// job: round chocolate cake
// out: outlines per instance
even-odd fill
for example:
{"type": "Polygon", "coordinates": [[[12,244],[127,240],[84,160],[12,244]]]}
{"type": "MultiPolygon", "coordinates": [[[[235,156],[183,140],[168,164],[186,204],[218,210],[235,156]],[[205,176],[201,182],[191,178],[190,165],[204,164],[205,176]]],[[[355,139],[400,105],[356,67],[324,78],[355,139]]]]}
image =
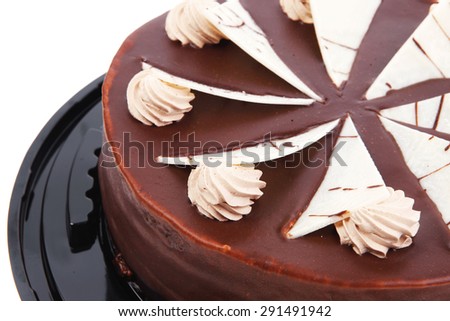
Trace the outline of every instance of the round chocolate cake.
{"type": "Polygon", "coordinates": [[[99,169],[104,211],[113,240],[133,273],[143,283],[167,299],[232,300],[248,299],[271,300],[409,300],[450,299],[450,1],[444,0],[437,4],[423,0],[289,0],[243,0],[237,1],[189,0],[137,30],[125,41],[113,61],[104,83],[103,92],[105,141],[99,169]]]}

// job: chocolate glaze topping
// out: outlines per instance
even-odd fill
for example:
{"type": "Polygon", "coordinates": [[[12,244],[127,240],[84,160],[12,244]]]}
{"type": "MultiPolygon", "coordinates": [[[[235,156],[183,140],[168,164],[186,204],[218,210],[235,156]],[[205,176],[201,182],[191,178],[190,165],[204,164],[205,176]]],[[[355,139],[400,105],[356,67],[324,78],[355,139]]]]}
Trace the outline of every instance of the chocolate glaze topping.
{"type": "MultiPolygon", "coordinates": [[[[416,287],[432,284],[450,284],[450,233],[435,205],[421,188],[417,179],[409,170],[394,140],[378,120],[378,111],[450,92],[450,80],[433,80],[390,93],[387,97],[367,102],[362,98],[372,82],[428,13],[430,2],[419,0],[384,0],[362,44],[349,79],[342,89],[335,88],[325,70],[312,26],[290,21],[281,10],[277,0],[264,1],[240,0],[267,35],[274,49],[295,73],[310,87],[328,99],[324,104],[316,103],[308,107],[263,105],[228,100],[197,92],[193,110],[178,123],[160,128],[144,126],[130,116],[127,109],[126,90],[129,81],[141,68],[141,61],[146,62],[172,74],[214,86],[253,93],[305,97],[295,89],[257,63],[228,40],[199,50],[168,40],[164,30],[165,15],[147,23],[126,40],[113,62],[104,86],[104,107],[105,134],[108,141],[119,142],[121,146],[115,155],[123,175],[140,201],[173,226],[186,238],[263,269],[320,282],[356,286],[416,287]],[[337,119],[343,119],[347,114],[351,116],[387,186],[403,190],[407,196],[415,199],[414,209],[421,211],[421,226],[412,247],[388,253],[388,258],[383,260],[369,255],[358,256],[350,248],[339,245],[339,237],[332,226],[295,240],[286,240],[283,235],[288,226],[307,206],[325,175],[326,166],[341,125],[333,133],[305,150],[285,159],[257,165],[264,172],[262,179],[267,182],[263,197],[256,202],[250,215],[237,223],[221,223],[204,218],[190,205],[187,195],[187,181],[190,169],[155,164],[152,159],[160,155],[196,155],[209,148],[230,149],[266,140],[270,132],[272,139],[298,134],[314,126],[337,119]],[[166,148],[163,142],[171,142],[175,145],[178,138],[181,149],[166,148]],[[189,139],[194,132],[199,146],[189,139]]],[[[431,130],[419,129],[450,141],[450,135],[431,130]]],[[[147,249],[134,244],[136,248],[127,250],[139,253],[147,249]]]]}

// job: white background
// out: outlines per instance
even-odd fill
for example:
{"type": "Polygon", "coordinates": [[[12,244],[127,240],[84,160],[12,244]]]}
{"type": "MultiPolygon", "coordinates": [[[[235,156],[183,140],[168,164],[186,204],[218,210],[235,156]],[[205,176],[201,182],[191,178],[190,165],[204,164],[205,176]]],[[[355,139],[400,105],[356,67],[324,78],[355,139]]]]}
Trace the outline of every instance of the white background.
{"type": "MultiPolygon", "coordinates": [[[[0,2],[0,210],[0,289],[1,315],[6,312],[8,307],[15,307],[20,300],[16,290],[10,268],[7,244],[7,218],[11,193],[17,173],[27,150],[44,125],[61,106],[87,84],[106,72],[112,59],[125,37],[142,24],[173,7],[179,0],[82,0],[72,1],[50,0],[15,0],[0,2]]],[[[358,303],[359,311],[370,311],[372,316],[389,311],[389,316],[403,318],[408,314],[424,313],[423,318],[432,310],[444,312],[443,305],[435,306],[412,303],[408,305],[397,303],[385,306],[358,303]]],[[[71,320],[79,317],[80,310],[65,306],[59,306],[58,310],[62,315],[65,311],[72,310],[64,319],[71,320]]],[[[42,313],[56,306],[37,306],[27,304],[20,309],[24,312],[40,311],[42,313]]],[[[355,311],[356,306],[346,305],[340,303],[336,312],[348,320],[348,312],[355,311]]],[[[104,310],[97,311],[112,320],[116,316],[115,311],[110,307],[109,314],[104,310]]],[[[256,307],[256,302],[245,305],[256,307]]]]}
{"type": "Polygon", "coordinates": [[[7,220],[10,196],[18,170],[29,147],[42,128],[55,112],[68,100],[86,85],[106,72],[113,57],[124,39],[136,28],[174,6],[180,0],[79,0],[75,1],[47,0],[15,0],[0,2],[0,135],[1,142],[0,157],[0,301],[3,305],[10,301],[19,301],[10,268],[7,244],[7,220]]]}

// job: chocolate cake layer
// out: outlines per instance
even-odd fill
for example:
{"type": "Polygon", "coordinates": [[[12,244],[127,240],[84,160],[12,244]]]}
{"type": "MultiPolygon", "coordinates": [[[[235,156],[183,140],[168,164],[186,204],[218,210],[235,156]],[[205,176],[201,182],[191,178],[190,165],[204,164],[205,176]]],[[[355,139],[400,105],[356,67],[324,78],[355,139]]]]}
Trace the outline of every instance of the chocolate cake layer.
{"type": "MultiPolygon", "coordinates": [[[[367,102],[362,97],[375,78],[427,14],[430,2],[417,0],[384,0],[360,48],[348,82],[342,89],[335,88],[325,70],[312,26],[290,21],[281,10],[277,0],[264,1],[242,0],[244,6],[267,35],[274,49],[293,71],[314,90],[326,97],[326,102],[305,107],[261,105],[230,100],[195,92],[194,109],[179,122],[163,128],[148,127],[132,118],[127,109],[126,91],[129,80],[141,70],[141,63],[146,62],[169,73],[213,86],[259,94],[269,94],[299,97],[305,96],[260,65],[228,40],[199,50],[168,40],[164,28],[165,14],[141,27],[127,39],[115,58],[104,84],[104,114],[105,138],[113,148],[113,154],[109,153],[105,144],[103,159],[107,165],[115,161],[117,167],[99,166],[104,207],[113,238],[131,268],[143,281],[168,298],[187,299],[450,299],[450,233],[435,205],[423,190],[417,179],[409,170],[397,145],[378,120],[378,111],[450,92],[450,80],[433,80],[391,93],[387,97],[367,102]],[[348,247],[339,245],[339,237],[332,226],[295,240],[287,240],[282,233],[287,224],[306,208],[325,175],[326,165],[339,132],[339,128],[319,142],[289,158],[257,165],[263,172],[262,178],[267,184],[263,197],[256,202],[250,215],[241,221],[222,223],[205,218],[191,205],[187,196],[187,180],[191,169],[156,164],[154,160],[158,155],[193,155],[212,149],[226,150],[267,140],[301,133],[312,127],[337,119],[343,119],[349,113],[387,186],[402,190],[415,201],[414,209],[421,211],[420,228],[412,246],[402,250],[389,252],[385,260],[368,255],[358,256],[348,247]]],[[[450,135],[427,129],[436,136],[450,140],[450,135]]]]}

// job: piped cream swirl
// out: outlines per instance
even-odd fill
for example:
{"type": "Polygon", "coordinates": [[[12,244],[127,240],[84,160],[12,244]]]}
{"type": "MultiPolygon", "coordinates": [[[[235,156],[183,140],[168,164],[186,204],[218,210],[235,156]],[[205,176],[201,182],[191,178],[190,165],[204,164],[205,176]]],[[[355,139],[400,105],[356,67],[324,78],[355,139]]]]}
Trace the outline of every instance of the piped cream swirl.
{"type": "Polygon", "coordinates": [[[201,48],[206,44],[216,44],[220,42],[220,40],[226,38],[222,33],[205,18],[203,12],[214,6],[220,6],[220,4],[213,0],[185,0],[170,11],[166,19],[165,29],[169,38],[174,41],[179,41],[184,45],[191,44],[196,47],[201,48]]]}
{"type": "Polygon", "coordinates": [[[346,219],[335,224],[338,233],[342,244],[350,245],[357,254],[361,255],[368,252],[380,258],[385,258],[389,249],[398,249],[407,247],[412,244],[412,237],[415,236],[419,228],[419,224],[420,212],[413,210],[414,200],[405,196],[404,192],[399,190],[395,191],[391,188],[388,188],[390,194],[389,198],[379,203],[372,206],[368,206],[345,213],[346,219]]]}
{"type": "Polygon", "coordinates": [[[310,6],[310,0],[280,0],[280,4],[282,9],[291,20],[296,21],[301,21],[305,23],[311,24],[313,23],[313,19],[310,6]]]}
{"type": "Polygon", "coordinates": [[[146,69],[135,75],[130,82],[127,89],[127,99],[129,111],[133,117],[147,125],[154,125],[158,127],[166,126],[183,118],[184,114],[192,109],[192,105],[190,103],[195,97],[190,89],[172,84],[159,79],[155,72],[151,69],[146,69]]]}
{"type": "Polygon", "coordinates": [[[209,218],[221,221],[238,221],[245,215],[250,213],[255,200],[259,199],[264,193],[260,190],[265,187],[266,183],[260,180],[262,173],[260,170],[255,169],[254,165],[227,166],[224,164],[217,166],[212,166],[200,165],[195,169],[191,173],[188,180],[188,196],[194,206],[196,206],[200,213],[209,218]]]}

